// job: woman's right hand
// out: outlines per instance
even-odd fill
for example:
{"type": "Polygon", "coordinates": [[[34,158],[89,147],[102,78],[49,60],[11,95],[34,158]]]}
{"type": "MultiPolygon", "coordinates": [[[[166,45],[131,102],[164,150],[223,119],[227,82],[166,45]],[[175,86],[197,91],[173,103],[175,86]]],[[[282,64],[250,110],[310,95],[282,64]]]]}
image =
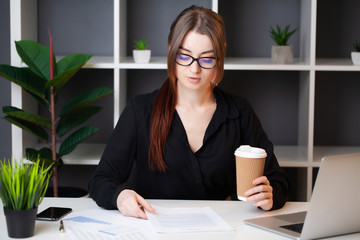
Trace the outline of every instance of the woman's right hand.
{"type": "Polygon", "coordinates": [[[117,207],[121,213],[125,216],[135,217],[138,218],[147,219],[146,212],[145,214],[144,209],[148,211],[149,212],[155,212],[155,211],[149,203],[142,197],[134,191],[133,190],[126,189],[122,191],[121,191],[117,198],[117,207]]]}

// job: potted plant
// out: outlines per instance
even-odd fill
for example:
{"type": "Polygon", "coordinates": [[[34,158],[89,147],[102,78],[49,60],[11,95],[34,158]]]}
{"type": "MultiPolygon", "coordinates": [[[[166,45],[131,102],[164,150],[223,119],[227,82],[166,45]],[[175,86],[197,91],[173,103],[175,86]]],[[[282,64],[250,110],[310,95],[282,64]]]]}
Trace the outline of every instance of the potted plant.
{"type": "Polygon", "coordinates": [[[52,178],[54,197],[58,197],[57,169],[62,165],[62,156],[69,154],[76,148],[78,144],[95,134],[99,129],[93,126],[79,126],[84,123],[91,117],[100,111],[102,107],[94,106],[89,106],[89,104],[112,93],[112,89],[104,87],[91,90],[80,94],[65,104],[60,112],[55,112],[55,106],[57,102],[57,96],[62,87],[70,80],[91,57],[90,55],[84,54],[72,54],[63,58],[57,62],[53,52],[51,36],[49,32],[50,42],[50,50],[49,48],[34,41],[28,40],[19,41],[15,42],[17,51],[21,59],[29,67],[24,67],[20,68],[6,65],[0,65],[0,76],[1,76],[20,86],[39,104],[45,107],[49,110],[49,117],[41,116],[35,113],[31,113],[13,106],[4,106],[2,109],[5,115],[4,119],[30,133],[36,136],[46,146],[40,149],[26,148],[26,158],[31,161],[35,161],[39,157],[40,161],[45,163],[46,166],[52,165],[53,169],[52,178]],[[58,142],[60,146],[57,147],[58,142]]]}
{"type": "Polygon", "coordinates": [[[135,48],[133,51],[133,56],[135,63],[148,63],[150,60],[151,55],[151,51],[152,50],[148,49],[148,45],[147,40],[138,40],[140,41],[135,40],[135,48]]]}
{"type": "Polygon", "coordinates": [[[8,234],[9,237],[16,238],[24,238],[33,236],[37,211],[39,205],[42,201],[48,186],[51,173],[51,165],[46,167],[44,163],[40,163],[39,159],[33,164],[24,164],[13,159],[12,162],[4,160],[4,162],[0,161],[0,195],[3,205],[4,214],[6,219],[8,234]]]}
{"type": "Polygon", "coordinates": [[[287,43],[289,39],[297,30],[298,29],[295,29],[291,31],[289,30],[290,26],[290,25],[285,26],[285,28],[281,29],[279,25],[276,25],[276,30],[272,27],[270,27],[270,35],[277,45],[273,45],[272,47],[271,56],[272,62],[276,64],[286,64],[293,63],[293,46],[287,43]]]}
{"type": "Polygon", "coordinates": [[[360,65],[360,40],[356,40],[353,42],[353,46],[355,50],[356,51],[352,51],[351,54],[351,58],[354,65],[360,65]]]}

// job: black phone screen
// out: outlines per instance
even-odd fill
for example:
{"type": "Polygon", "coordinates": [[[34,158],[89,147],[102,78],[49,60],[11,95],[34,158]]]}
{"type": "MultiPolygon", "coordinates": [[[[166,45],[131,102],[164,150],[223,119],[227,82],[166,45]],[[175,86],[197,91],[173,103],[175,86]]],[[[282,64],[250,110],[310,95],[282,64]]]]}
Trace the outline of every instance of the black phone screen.
{"type": "Polygon", "coordinates": [[[52,221],[56,221],[60,219],[71,212],[72,212],[72,209],[70,208],[58,207],[50,207],[37,214],[36,219],[39,220],[52,221]]]}

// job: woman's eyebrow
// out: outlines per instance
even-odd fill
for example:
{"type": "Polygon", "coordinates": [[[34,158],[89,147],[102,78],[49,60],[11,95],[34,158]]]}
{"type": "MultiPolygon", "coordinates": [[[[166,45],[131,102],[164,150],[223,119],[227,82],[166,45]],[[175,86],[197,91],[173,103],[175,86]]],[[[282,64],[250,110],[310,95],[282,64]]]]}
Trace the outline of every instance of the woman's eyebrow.
{"type": "MultiPolygon", "coordinates": [[[[178,48],[181,49],[190,53],[192,52],[192,51],[181,46],[178,48]]],[[[201,53],[202,54],[212,53],[215,51],[213,50],[208,50],[201,53]]]]}

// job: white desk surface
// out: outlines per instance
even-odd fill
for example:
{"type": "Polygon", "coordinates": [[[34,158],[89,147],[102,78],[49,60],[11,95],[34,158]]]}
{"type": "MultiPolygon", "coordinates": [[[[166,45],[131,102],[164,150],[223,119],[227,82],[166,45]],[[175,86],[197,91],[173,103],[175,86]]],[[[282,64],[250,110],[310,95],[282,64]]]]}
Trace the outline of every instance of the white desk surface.
{"type": "MultiPolygon", "coordinates": [[[[198,207],[209,206],[228,223],[235,229],[235,231],[214,233],[172,234],[156,234],[157,239],[188,240],[194,239],[199,240],[204,239],[208,240],[217,239],[221,240],[226,239],[230,240],[233,239],[265,239],[269,240],[274,239],[289,239],[279,235],[250,226],[243,223],[243,219],[252,218],[285,213],[291,213],[300,211],[304,211],[308,209],[308,203],[304,202],[288,202],[282,209],[268,212],[257,209],[250,203],[238,201],[198,201],[176,200],[148,200],[150,203],[165,207],[198,207]]],[[[99,208],[91,198],[44,198],[38,210],[39,212],[50,206],[65,207],[70,207],[75,211],[81,211],[90,209],[99,208]]],[[[59,232],[59,221],[55,222],[36,221],[34,237],[26,239],[46,240],[69,239],[66,233],[59,232]]],[[[1,201],[0,202],[0,239],[8,239],[5,218],[1,201]]],[[[328,239],[360,239],[360,232],[359,234],[347,235],[330,238],[328,239]]]]}

